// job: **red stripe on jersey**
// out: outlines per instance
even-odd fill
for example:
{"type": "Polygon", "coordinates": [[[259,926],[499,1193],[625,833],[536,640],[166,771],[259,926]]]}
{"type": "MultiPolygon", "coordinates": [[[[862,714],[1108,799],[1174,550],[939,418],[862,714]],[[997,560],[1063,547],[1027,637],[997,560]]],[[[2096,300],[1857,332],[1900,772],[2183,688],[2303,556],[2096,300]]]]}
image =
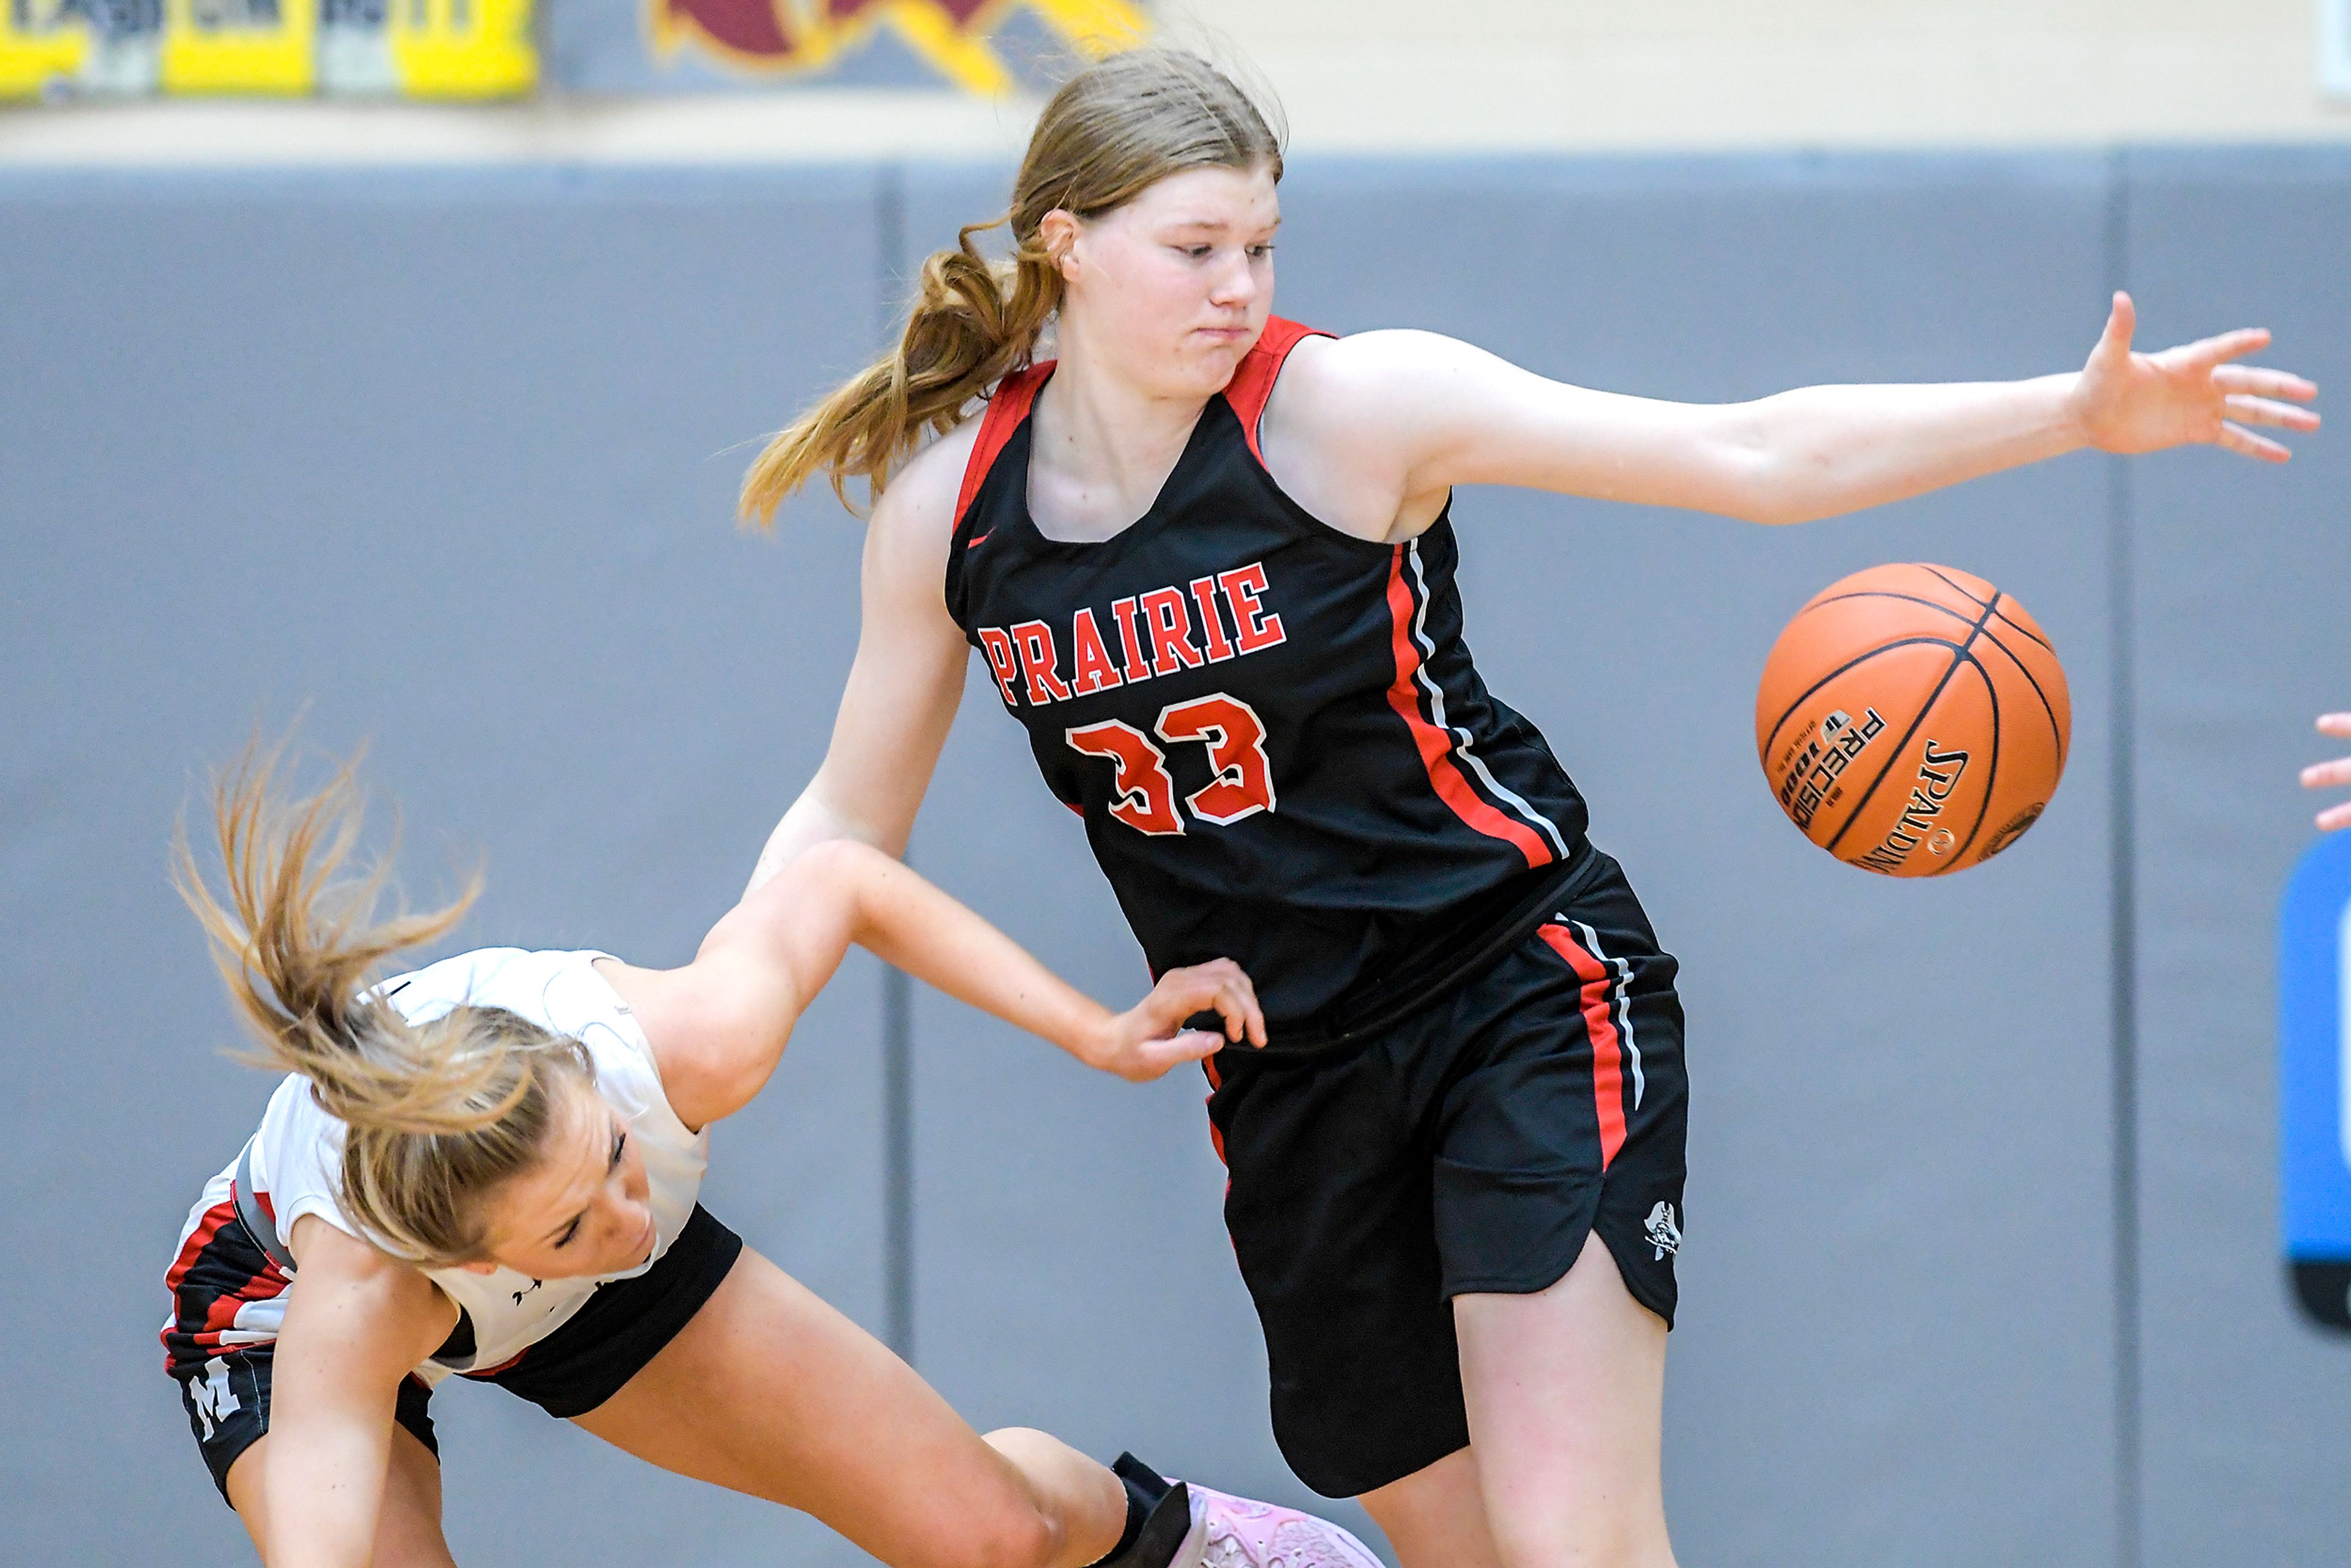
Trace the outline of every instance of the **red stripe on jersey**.
{"type": "Polygon", "coordinates": [[[1475,792],[1452,758],[1452,737],[1423,715],[1416,678],[1421,667],[1421,655],[1411,632],[1416,605],[1403,570],[1406,546],[1397,545],[1393,550],[1387,598],[1392,616],[1395,678],[1388,692],[1391,706],[1409,726],[1433,789],[1459,819],[1479,832],[1510,842],[1520,851],[1530,868],[1544,865],[1553,858],[1548,842],[1531,828],[1494,808],[1475,792]]]}
{"type": "Polygon", "coordinates": [[[1223,394],[1233,409],[1242,427],[1249,452],[1263,465],[1259,432],[1265,408],[1288,354],[1304,338],[1334,336],[1281,318],[1269,318],[1257,343],[1238,366],[1223,394]]]}
{"type": "Polygon", "coordinates": [[[959,528],[989,470],[1033,404],[1037,393],[1052,371],[1055,361],[1047,361],[1005,376],[998,384],[988,401],[981,421],[979,434],[967,465],[954,516],[959,528]]]}
{"type": "Polygon", "coordinates": [[[1566,927],[1548,923],[1539,928],[1539,935],[1568,965],[1581,981],[1581,1004],[1593,1050],[1593,1080],[1604,1171],[1626,1138],[1623,1103],[1623,1051],[1611,1005],[1610,971],[1597,957],[1584,951],[1566,927]]]}
{"type": "Polygon", "coordinates": [[[235,1217],[235,1206],[232,1198],[225,1199],[205,1211],[201,1221],[192,1231],[166,1276],[166,1289],[176,1291],[189,1270],[220,1229],[235,1217]]]}

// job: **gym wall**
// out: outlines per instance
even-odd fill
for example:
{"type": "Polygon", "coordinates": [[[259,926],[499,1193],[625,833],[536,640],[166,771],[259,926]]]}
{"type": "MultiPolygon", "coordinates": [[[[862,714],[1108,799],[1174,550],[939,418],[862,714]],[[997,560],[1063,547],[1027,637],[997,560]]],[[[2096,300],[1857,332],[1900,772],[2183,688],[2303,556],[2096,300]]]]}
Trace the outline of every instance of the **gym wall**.
{"type": "MultiPolygon", "coordinates": [[[[2307,721],[2351,683],[2344,444],[2325,433],[2279,471],[2196,450],[2127,465],[2085,455],[1864,516],[1790,530],[1499,491],[1459,498],[1472,639],[1489,683],[1552,737],[1685,970],[1693,1092],[1690,1206],[1667,1420],[1668,1505],[1685,1561],[1866,1563],[2331,1562],[2351,1529],[2335,1459],[2351,1438],[2351,1350],[2297,1322],[2276,1259],[2270,960],[2274,899],[2307,832],[2307,721]],[[1834,865],[1787,828],[1752,760],[1752,682],[1777,628],[1821,584],[1865,564],[1914,558],[1967,567],[2021,596],[2064,655],[2076,705],[2070,776],[2043,824],[2000,862],[1946,883],[1895,883],[1834,865]]],[[[172,821],[256,723],[337,752],[370,739],[369,774],[402,815],[405,880],[421,901],[481,859],[492,880],[465,942],[601,946],[646,963],[684,959],[820,757],[854,640],[858,528],[823,494],[793,504],[772,539],[734,530],[730,501],[747,446],[879,344],[919,255],[1001,204],[1004,170],[932,163],[730,172],[554,168],[214,173],[0,173],[0,923],[9,1032],[5,1311],[24,1330],[0,1450],[0,1554],[12,1561],[251,1562],[240,1528],[211,1492],[161,1364],[162,1274],[185,1207],[247,1133],[270,1083],[221,1058],[234,1026],[163,866],[172,821]]],[[[2077,364],[2116,285],[2139,292],[2147,342],[2271,324],[2281,363],[2346,384],[2351,152],[1411,161],[1301,157],[1286,186],[1280,308],[1333,329],[1416,324],[1472,338],[1543,372],[1636,393],[1727,401],[1806,382],[2014,377],[2077,364]]],[[[1268,1435],[1260,1344],[1222,1228],[1196,1076],[1123,1086],[857,960],[824,996],[763,1101],[716,1134],[711,1207],[913,1361],[978,1425],[1031,1424],[1225,1487],[1305,1501],[1268,1435]]],[[[805,1520],[652,1471],[495,1390],[462,1385],[435,1398],[460,1560],[851,1564],[860,1555],[805,1520]]],[[[914,842],[915,862],[1106,999],[1135,994],[1143,966],[1082,844],[977,674],[914,842]]]]}
{"type": "MultiPolygon", "coordinates": [[[[1207,48],[1278,87],[1302,151],[1384,156],[1827,148],[2073,147],[2187,143],[2351,142],[2351,0],[1968,0],[1964,5],[1847,0],[1687,0],[1646,7],[1579,0],[1134,0],[1160,38],[1207,48]]],[[[728,163],[1018,155],[1039,101],[956,89],[936,42],[967,23],[987,37],[988,67],[1041,86],[1074,37],[1126,10],[1124,0],[1005,0],[986,5],[797,5],[787,11],[849,18],[827,38],[748,63],[657,21],[692,0],[537,0],[539,77],[527,103],[389,104],[361,97],[275,102],[197,97],[158,102],[91,98],[0,118],[0,166],[56,163],[151,165],[568,160],[728,163]]]]}

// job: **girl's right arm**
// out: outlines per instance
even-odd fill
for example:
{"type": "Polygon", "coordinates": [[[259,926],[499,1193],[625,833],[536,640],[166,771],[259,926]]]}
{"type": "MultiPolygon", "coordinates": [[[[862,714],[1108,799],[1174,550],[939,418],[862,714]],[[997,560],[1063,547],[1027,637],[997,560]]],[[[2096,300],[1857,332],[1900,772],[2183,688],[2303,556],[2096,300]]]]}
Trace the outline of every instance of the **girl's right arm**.
{"type": "Polygon", "coordinates": [[[402,1379],[444,1341],[458,1317],[455,1307],[424,1275],[313,1215],[304,1215],[289,1238],[298,1263],[275,1351],[269,1427],[262,1451],[266,1568],[366,1568],[371,1558],[390,1455],[398,1391],[402,1379]]]}
{"type": "Polygon", "coordinates": [[[940,990],[1053,1043],[1091,1067],[1143,1082],[1233,1043],[1265,1044],[1265,1023],[1249,977],[1228,959],[1168,970],[1137,1006],[1116,1013],[1073,988],[986,920],[894,859],[862,843],[833,842],[811,847],[714,925],[691,965],[661,972],[600,959],[599,967],[638,1019],[653,1049],[669,1103],[686,1126],[697,1128],[731,1113],[756,1097],[773,1071],[801,1013],[836,970],[850,945],[859,945],[940,990]],[[1202,1012],[1219,1015],[1222,1033],[1189,1029],[1186,1021],[1202,1012]]]}
{"type": "Polygon", "coordinates": [[[960,700],[970,649],[944,603],[946,568],[964,464],[977,436],[976,418],[923,451],[886,490],[870,519],[862,572],[861,637],[824,761],[768,840],[746,891],[755,890],[805,850],[832,838],[858,841],[896,857],[902,854],[960,700]]]}

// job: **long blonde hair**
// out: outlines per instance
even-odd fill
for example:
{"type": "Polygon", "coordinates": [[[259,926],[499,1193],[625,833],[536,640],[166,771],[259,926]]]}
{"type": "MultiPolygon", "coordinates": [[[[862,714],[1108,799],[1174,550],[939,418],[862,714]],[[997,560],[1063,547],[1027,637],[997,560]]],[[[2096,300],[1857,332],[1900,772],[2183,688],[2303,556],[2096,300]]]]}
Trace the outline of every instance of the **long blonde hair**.
{"type": "Polygon", "coordinates": [[[353,758],[314,794],[288,800],[275,784],[287,747],[256,741],[216,781],[212,802],[225,896],[216,898],[180,831],[172,844],[173,882],[209,936],[213,959],[258,1048],[246,1061],[305,1076],[319,1106],[346,1124],[339,1193],[346,1213],[386,1249],[425,1267],[447,1267],[484,1257],[483,1199],[494,1187],[536,1165],[563,1089],[593,1082],[592,1064],[580,1043],[499,1009],[459,1005],[433,1021],[414,1024],[367,989],[388,958],[454,930],[481,890],[478,874],[444,908],[378,918],[375,912],[392,871],[388,854],[355,875],[342,874],[360,838],[365,811],[353,758]]]}
{"type": "Polygon", "coordinates": [[[942,434],[960,422],[971,402],[1029,361],[1040,333],[1062,302],[1062,278],[1039,232],[1045,215],[1058,209],[1089,220],[1114,210],[1168,175],[1205,166],[1282,172],[1282,139],[1273,116],[1215,64],[1187,51],[1156,47],[1112,55],[1076,73],[1049,100],[1032,134],[1005,215],[960,229],[956,247],[934,253],[924,264],[904,332],[895,350],[837,389],[771,440],[747,473],[738,503],[741,517],[770,525],[777,507],[821,472],[846,505],[848,479],[863,476],[876,498],[926,429],[942,434]],[[1010,259],[991,267],[973,243],[976,234],[1008,225],[1014,246],[1010,259]]]}

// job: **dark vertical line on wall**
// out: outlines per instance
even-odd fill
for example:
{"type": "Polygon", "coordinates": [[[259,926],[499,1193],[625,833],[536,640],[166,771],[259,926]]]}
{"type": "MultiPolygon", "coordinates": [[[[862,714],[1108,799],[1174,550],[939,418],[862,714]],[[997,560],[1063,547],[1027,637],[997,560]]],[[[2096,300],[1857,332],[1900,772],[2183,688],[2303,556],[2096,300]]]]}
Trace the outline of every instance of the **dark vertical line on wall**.
{"type": "MultiPolygon", "coordinates": [[[[910,1364],[914,1360],[914,1151],[913,1001],[910,977],[896,968],[883,966],[882,981],[883,1122],[884,1278],[887,1343],[910,1364]]],[[[877,347],[889,342],[896,328],[905,256],[905,184],[903,166],[886,162],[876,171],[876,275],[873,336],[877,347]]]]}
{"type": "MultiPolygon", "coordinates": [[[[2135,596],[2132,478],[2127,458],[2106,458],[2106,542],[2110,602],[2111,715],[2109,727],[2113,896],[2111,972],[2115,1314],[2118,1568],[2139,1568],[2142,1561],[2141,1313],[2137,998],[2135,726],[2135,596]]],[[[2109,292],[2129,287],[2130,167],[2126,152],[2117,149],[2107,160],[2105,261],[2109,292]]]]}

